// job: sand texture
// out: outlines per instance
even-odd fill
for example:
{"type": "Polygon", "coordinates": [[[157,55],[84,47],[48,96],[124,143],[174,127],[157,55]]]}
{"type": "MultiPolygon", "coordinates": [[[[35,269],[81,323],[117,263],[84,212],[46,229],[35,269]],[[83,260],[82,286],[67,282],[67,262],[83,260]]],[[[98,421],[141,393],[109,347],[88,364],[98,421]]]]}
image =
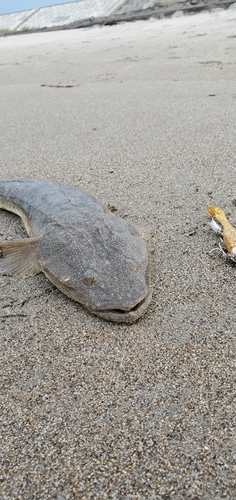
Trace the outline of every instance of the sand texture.
{"type": "MultiPolygon", "coordinates": [[[[236,499],[235,392],[236,267],[216,250],[219,239],[210,228],[206,205],[217,205],[223,209],[232,223],[236,224],[236,84],[236,9],[225,12],[205,13],[180,18],[146,21],[86,29],[23,35],[0,38],[0,179],[26,178],[55,180],[86,191],[123,218],[156,228],[148,242],[152,260],[153,299],[147,313],[133,325],[111,323],[96,317],[58,291],[42,274],[25,278],[0,276],[0,296],[2,431],[0,442],[2,455],[1,482],[2,500],[83,500],[236,499]]],[[[0,239],[23,237],[24,229],[17,216],[0,210],[0,239]]]]}

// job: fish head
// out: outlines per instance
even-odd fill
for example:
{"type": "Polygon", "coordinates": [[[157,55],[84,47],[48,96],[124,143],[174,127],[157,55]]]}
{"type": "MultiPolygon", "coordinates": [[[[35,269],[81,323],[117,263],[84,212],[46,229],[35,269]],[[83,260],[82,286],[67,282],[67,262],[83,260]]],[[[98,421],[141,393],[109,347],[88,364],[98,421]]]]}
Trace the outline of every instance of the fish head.
{"type": "Polygon", "coordinates": [[[73,299],[81,303],[93,313],[108,320],[119,322],[132,322],[136,320],[146,311],[151,299],[151,293],[149,283],[149,252],[144,241],[131,226],[121,219],[107,213],[102,220],[79,229],[71,228],[54,228],[50,238],[43,237],[41,252],[43,265],[43,270],[48,277],[60,290],[73,299]]]}

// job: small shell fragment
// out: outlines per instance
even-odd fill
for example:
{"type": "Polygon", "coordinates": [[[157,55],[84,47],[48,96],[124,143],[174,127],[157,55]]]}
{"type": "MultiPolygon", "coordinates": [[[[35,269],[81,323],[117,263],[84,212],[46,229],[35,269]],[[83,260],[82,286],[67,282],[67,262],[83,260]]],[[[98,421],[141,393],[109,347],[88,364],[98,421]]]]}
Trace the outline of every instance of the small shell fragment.
{"type": "Polygon", "coordinates": [[[231,253],[232,256],[235,260],[236,258],[236,247],[233,247],[231,253]]]}
{"type": "Polygon", "coordinates": [[[222,227],[218,224],[216,222],[212,217],[212,219],[210,223],[211,228],[218,234],[222,235],[222,227]]]}

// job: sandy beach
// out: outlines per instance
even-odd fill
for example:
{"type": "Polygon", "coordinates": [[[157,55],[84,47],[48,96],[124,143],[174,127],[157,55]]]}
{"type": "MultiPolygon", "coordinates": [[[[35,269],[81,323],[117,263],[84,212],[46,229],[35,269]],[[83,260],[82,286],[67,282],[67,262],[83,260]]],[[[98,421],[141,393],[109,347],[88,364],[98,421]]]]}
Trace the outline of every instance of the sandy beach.
{"type": "MultiPolygon", "coordinates": [[[[54,180],[80,189],[90,194],[121,217],[154,228],[147,242],[151,253],[153,298],[147,313],[134,324],[117,324],[100,319],[61,293],[41,274],[25,278],[0,276],[0,297],[2,429],[1,442],[2,466],[1,496],[4,500],[79,499],[83,500],[236,499],[235,387],[236,265],[216,250],[219,240],[210,227],[206,205],[216,205],[224,209],[231,222],[236,224],[236,156],[235,141],[236,119],[236,9],[161,20],[152,20],[86,29],[0,37],[0,179],[32,178],[54,180]]],[[[0,239],[15,239],[26,235],[18,216],[0,210],[0,239]]]]}

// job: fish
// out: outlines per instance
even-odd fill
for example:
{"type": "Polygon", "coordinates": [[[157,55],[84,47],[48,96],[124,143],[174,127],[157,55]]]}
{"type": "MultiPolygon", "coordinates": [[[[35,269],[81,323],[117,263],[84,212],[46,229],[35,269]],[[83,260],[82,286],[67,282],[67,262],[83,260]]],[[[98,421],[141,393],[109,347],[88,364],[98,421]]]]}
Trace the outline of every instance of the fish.
{"type": "Polygon", "coordinates": [[[50,282],[67,296],[81,304],[92,313],[108,321],[132,323],[142,316],[148,308],[152,297],[152,288],[150,284],[150,255],[146,243],[134,226],[106,209],[93,197],[72,187],[43,180],[19,179],[0,181],[0,208],[17,214],[22,220],[28,237],[10,241],[0,241],[0,273],[13,276],[28,276],[43,272],[50,282]]]}
{"type": "Polygon", "coordinates": [[[214,231],[218,234],[222,236],[223,247],[224,248],[220,247],[224,254],[228,256],[234,261],[236,262],[236,229],[228,220],[224,212],[221,208],[213,206],[207,206],[207,213],[212,216],[212,219],[210,225],[214,231]]]}

